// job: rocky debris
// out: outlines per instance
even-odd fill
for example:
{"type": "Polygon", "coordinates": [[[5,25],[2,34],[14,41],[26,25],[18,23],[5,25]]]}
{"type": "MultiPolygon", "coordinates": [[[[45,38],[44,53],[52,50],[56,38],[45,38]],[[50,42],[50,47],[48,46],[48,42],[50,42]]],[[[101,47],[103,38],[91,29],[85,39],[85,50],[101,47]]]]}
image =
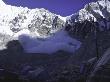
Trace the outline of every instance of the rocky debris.
{"type": "Polygon", "coordinates": [[[110,78],[110,56],[109,58],[110,54],[110,48],[108,49],[107,50],[103,56],[98,60],[93,69],[91,72],[91,73],[88,77],[87,82],[105,82],[103,81],[109,82],[110,78]]]}
{"type": "MultiPolygon", "coordinates": [[[[47,69],[51,67],[45,68],[37,67],[35,69],[35,66],[30,66],[26,66],[26,70],[28,67],[30,68],[31,67],[31,69],[27,71],[25,75],[23,75],[20,73],[19,72],[17,73],[11,70],[12,71],[8,70],[4,70],[3,68],[2,73],[2,75],[0,70],[1,77],[0,75],[0,82],[4,82],[5,81],[7,82],[9,79],[9,81],[24,82],[75,82],[77,76],[78,78],[79,74],[78,70],[79,68],[74,66],[70,68],[73,68],[71,69],[68,67],[61,67],[63,66],[56,68],[58,69],[53,69],[55,68],[51,69],[54,71],[49,71],[49,69],[47,69]],[[75,68],[76,70],[76,71],[74,70],[75,68]]],[[[25,69],[25,66],[24,67],[25,69]]]]}
{"type": "Polygon", "coordinates": [[[13,81],[11,82],[15,81],[20,82],[19,77],[19,76],[16,72],[12,72],[4,69],[1,69],[0,72],[0,82],[6,82],[13,81]]]}
{"type": "Polygon", "coordinates": [[[30,65],[26,65],[26,67],[24,64],[20,72],[22,76],[23,74],[24,76],[27,75],[28,72],[33,69],[30,65]]]}
{"type": "Polygon", "coordinates": [[[22,70],[21,68],[20,78],[30,80],[40,81],[43,82],[49,79],[49,75],[47,71],[45,71],[47,70],[43,68],[45,67],[35,67],[27,65],[28,66],[24,66],[22,70]]]}
{"type": "Polygon", "coordinates": [[[20,82],[24,81],[25,82],[30,82],[34,81],[41,82],[52,82],[56,81],[57,82],[59,79],[59,82],[60,82],[62,77],[65,79],[63,80],[70,78],[69,81],[71,80],[72,82],[73,77],[77,77],[78,73],[77,67],[75,68],[74,66],[73,68],[77,69],[75,70],[77,71],[73,70],[73,72],[71,72],[72,68],[71,66],[71,70],[68,66],[68,69],[64,68],[67,67],[65,63],[66,63],[65,59],[66,60],[70,57],[71,53],[66,52],[62,51],[60,51],[56,53],[53,54],[55,55],[41,54],[36,54],[38,53],[32,54],[21,52],[16,53],[18,51],[16,50],[22,49],[19,44],[16,44],[20,46],[15,46],[18,47],[18,48],[14,49],[13,50],[13,45],[14,45],[19,42],[16,42],[16,39],[15,41],[11,41],[10,45],[6,47],[10,49],[8,49],[0,51],[0,66],[6,70],[9,71],[11,70],[12,73],[15,72],[13,73],[17,72],[16,73],[19,77],[20,78],[15,79],[19,82],[20,79],[20,82]],[[10,53],[12,52],[16,52],[14,53],[10,53]],[[69,76],[73,75],[72,76],[72,77],[69,76]]]}

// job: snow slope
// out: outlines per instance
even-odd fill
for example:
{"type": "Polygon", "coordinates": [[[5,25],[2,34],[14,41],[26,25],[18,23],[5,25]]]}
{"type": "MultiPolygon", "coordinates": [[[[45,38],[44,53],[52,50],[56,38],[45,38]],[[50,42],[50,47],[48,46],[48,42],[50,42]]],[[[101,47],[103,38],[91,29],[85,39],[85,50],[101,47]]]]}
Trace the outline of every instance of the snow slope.
{"type": "Polygon", "coordinates": [[[44,38],[47,37],[52,34],[61,29],[65,24],[65,18],[58,15],[52,13],[47,10],[43,9],[44,8],[38,9],[39,8],[34,9],[30,9],[21,7],[17,7],[9,5],[7,5],[1,0],[0,1],[0,26],[1,28],[0,33],[6,32],[4,33],[7,34],[11,36],[18,37],[20,33],[26,33],[30,34],[29,33],[38,36],[36,37],[40,37],[44,38]],[[22,31],[25,30],[26,30],[26,32],[22,31]],[[28,33],[27,31],[28,29],[28,33]]]}
{"type": "Polygon", "coordinates": [[[73,26],[75,22],[84,22],[86,20],[93,22],[93,21],[98,23],[100,26],[98,27],[101,27],[100,30],[104,29],[103,28],[103,27],[107,27],[107,29],[110,29],[110,1],[108,0],[99,0],[96,2],[92,2],[86,5],[85,6],[85,7],[77,12],[78,13],[72,14],[72,15],[67,17],[67,26],[68,24],[72,26],[73,26]]]}

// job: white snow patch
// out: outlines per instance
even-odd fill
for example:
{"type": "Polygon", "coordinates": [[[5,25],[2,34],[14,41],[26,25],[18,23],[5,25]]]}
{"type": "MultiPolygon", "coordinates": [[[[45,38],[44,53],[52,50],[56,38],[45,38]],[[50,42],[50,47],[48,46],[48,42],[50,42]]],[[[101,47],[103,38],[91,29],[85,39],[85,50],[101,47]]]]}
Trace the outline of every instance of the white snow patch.
{"type": "Polygon", "coordinates": [[[63,17],[59,15],[57,15],[59,18],[65,22],[66,22],[66,17],[63,17]]]}

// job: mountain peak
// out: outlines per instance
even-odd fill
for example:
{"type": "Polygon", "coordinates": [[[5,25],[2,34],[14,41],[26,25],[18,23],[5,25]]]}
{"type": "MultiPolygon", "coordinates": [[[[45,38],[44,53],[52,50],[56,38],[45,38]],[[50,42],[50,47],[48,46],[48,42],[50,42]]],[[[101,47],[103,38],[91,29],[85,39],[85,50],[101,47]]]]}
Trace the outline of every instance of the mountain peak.
{"type": "Polygon", "coordinates": [[[110,1],[108,0],[99,0],[96,2],[92,2],[88,4],[85,5],[83,9],[79,10],[80,11],[76,13],[69,17],[71,20],[75,22],[80,21],[81,22],[87,20],[89,21],[94,20],[95,22],[101,20],[103,18],[107,19],[107,21],[110,17],[110,1]]]}
{"type": "Polygon", "coordinates": [[[85,38],[86,34],[88,34],[92,32],[93,32],[97,31],[92,29],[94,28],[97,29],[98,33],[100,31],[106,31],[110,30],[110,1],[108,0],[97,0],[99,1],[88,3],[90,4],[86,4],[83,9],[79,10],[80,11],[72,15],[67,17],[66,28],[69,32],[71,35],[75,35],[76,32],[76,36],[78,35],[82,35],[83,32],[85,38]]]}

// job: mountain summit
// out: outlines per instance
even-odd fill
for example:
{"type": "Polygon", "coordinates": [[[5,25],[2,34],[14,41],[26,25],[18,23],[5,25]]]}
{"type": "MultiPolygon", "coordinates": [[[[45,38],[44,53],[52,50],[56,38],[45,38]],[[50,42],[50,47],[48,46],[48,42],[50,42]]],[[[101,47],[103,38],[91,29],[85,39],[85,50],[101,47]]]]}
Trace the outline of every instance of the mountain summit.
{"type": "Polygon", "coordinates": [[[88,4],[86,4],[84,8],[80,10],[78,10],[80,11],[76,13],[72,15],[71,14],[71,19],[75,19],[75,23],[77,21],[81,21],[88,20],[88,21],[92,20],[97,21],[101,19],[102,18],[104,18],[109,19],[110,17],[110,1],[108,0],[99,0],[96,2],[92,2],[88,4]]]}
{"type": "Polygon", "coordinates": [[[95,30],[100,31],[105,31],[110,30],[110,1],[108,0],[99,0],[96,2],[92,2],[88,4],[86,4],[84,8],[78,11],[77,13],[73,14],[72,15],[67,17],[66,25],[66,29],[70,31],[68,32],[71,33],[73,35],[79,35],[83,36],[82,35],[84,36],[89,35],[87,34],[94,31],[95,33],[95,30]]]}

